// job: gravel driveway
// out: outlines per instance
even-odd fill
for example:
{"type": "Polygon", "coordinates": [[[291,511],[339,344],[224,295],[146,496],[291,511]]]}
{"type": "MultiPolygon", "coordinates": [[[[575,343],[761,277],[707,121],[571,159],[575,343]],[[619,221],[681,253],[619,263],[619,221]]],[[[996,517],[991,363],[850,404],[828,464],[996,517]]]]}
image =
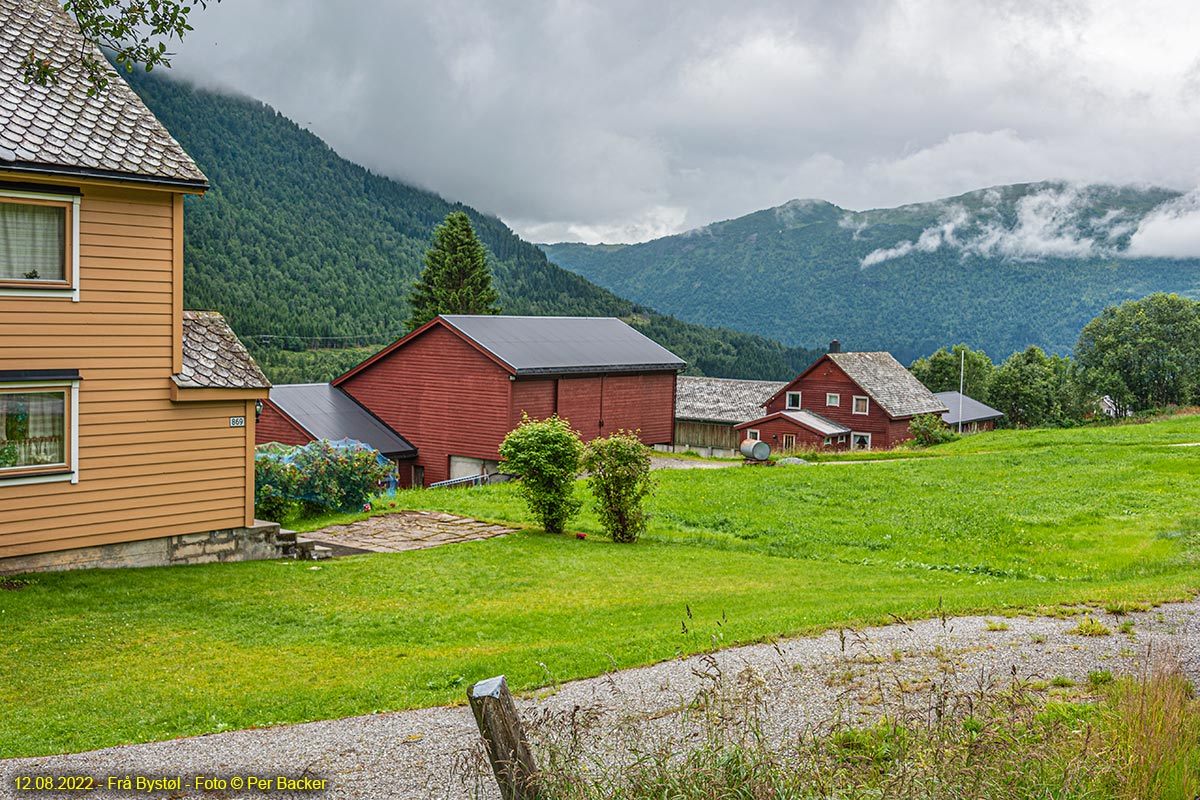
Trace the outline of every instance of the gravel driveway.
{"type": "MultiPolygon", "coordinates": [[[[934,680],[966,692],[1015,680],[1047,681],[1062,676],[1082,683],[1093,670],[1132,674],[1159,657],[1177,660],[1194,683],[1200,680],[1200,600],[1117,616],[1090,610],[1113,633],[1086,637],[1069,633],[1082,617],[968,617],[932,620],[741,647],[570,683],[517,702],[522,714],[542,725],[570,717],[588,716],[598,743],[642,726],[669,726],[672,715],[708,686],[751,678],[769,697],[773,722],[792,731],[836,716],[869,723],[883,711],[873,693],[882,684],[919,686],[934,680]]],[[[18,797],[13,780],[17,775],[182,776],[182,791],[75,793],[75,797],[196,797],[461,798],[498,795],[489,779],[478,778],[477,733],[469,709],[464,706],[391,713],[113,748],[81,754],[0,761],[0,797],[18,797]],[[197,791],[186,788],[196,775],[232,777],[259,776],[307,776],[328,782],[322,794],[298,792],[197,791]]]]}

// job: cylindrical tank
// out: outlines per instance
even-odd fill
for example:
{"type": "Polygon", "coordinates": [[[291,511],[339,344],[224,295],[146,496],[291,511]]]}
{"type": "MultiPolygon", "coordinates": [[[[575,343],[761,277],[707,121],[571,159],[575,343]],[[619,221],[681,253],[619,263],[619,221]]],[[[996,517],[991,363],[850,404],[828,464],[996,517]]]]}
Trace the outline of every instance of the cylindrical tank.
{"type": "Polygon", "coordinates": [[[745,458],[759,461],[763,461],[767,460],[770,454],[770,447],[767,442],[759,440],[747,439],[740,444],[740,452],[745,458]]]}

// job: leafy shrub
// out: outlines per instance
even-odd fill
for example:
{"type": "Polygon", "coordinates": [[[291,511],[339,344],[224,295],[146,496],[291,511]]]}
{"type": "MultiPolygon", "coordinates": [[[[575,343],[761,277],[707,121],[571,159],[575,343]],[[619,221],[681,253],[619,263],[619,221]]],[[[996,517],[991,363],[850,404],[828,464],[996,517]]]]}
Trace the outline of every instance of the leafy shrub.
{"type": "Polygon", "coordinates": [[[594,439],[586,445],[583,462],[585,467],[591,474],[589,481],[594,499],[593,504],[602,526],[615,542],[629,543],[637,540],[646,527],[646,514],[643,507],[644,498],[651,492],[650,452],[633,431],[619,430],[608,437],[594,439]]]}
{"type": "Polygon", "coordinates": [[[364,446],[358,448],[337,446],[325,439],[305,446],[294,455],[294,462],[299,472],[296,484],[297,493],[306,505],[306,512],[317,513],[332,508],[341,511],[353,511],[358,509],[378,492],[379,485],[386,477],[389,468],[382,464],[379,452],[364,446]]]}
{"type": "Polygon", "coordinates": [[[347,511],[357,510],[377,493],[379,484],[386,478],[390,467],[377,451],[361,444],[337,443],[321,440],[299,447],[261,446],[256,455],[256,515],[268,519],[284,519],[298,508],[307,516],[330,510],[347,511]]]}
{"type": "Polygon", "coordinates": [[[255,516],[264,520],[279,521],[288,517],[296,509],[296,484],[298,473],[294,465],[283,459],[289,449],[271,445],[257,447],[255,462],[255,516]]]}
{"type": "Polygon", "coordinates": [[[913,417],[909,426],[909,430],[914,440],[918,445],[926,447],[956,440],[960,437],[947,425],[943,421],[939,415],[933,414],[921,414],[913,417]]]}
{"type": "Polygon", "coordinates": [[[6,443],[0,447],[0,467],[10,467],[16,465],[18,456],[16,445],[12,443],[6,443]]]}
{"type": "Polygon", "coordinates": [[[547,533],[562,533],[567,522],[577,512],[581,504],[574,496],[574,482],[579,471],[583,448],[577,432],[571,429],[568,421],[555,415],[543,420],[533,420],[524,414],[521,424],[507,435],[499,449],[499,453],[506,463],[506,470],[521,476],[517,488],[532,513],[547,533]]]}

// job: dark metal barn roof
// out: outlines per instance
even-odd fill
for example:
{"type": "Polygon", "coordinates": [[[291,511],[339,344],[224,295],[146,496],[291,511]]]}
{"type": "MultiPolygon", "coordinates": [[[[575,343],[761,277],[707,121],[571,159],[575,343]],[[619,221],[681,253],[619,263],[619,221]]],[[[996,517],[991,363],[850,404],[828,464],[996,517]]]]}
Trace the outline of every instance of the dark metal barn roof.
{"type": "Polygon", "coordinates": [[[334,440],[349,438],[369,445],[389,457],[396,458],[410,457],[416,455],[417,449],[403,437],[368,412],[341,390],[326,383],[278,385],[271,388],[269,400],[316,438],[334,440]]]}
{"type": "Polygon", "coordinates": [[[519,375],[682,370],[686,365],[683,360],[617,318],[504,316],[496,315],[442,315],[445,322],[514,370],[519,375]]]}

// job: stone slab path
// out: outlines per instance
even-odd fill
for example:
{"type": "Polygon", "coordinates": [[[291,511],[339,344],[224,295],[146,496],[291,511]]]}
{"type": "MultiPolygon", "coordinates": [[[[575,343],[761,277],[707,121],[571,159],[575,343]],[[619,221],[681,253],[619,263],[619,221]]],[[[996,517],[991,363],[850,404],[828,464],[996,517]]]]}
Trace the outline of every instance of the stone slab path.
{"type": "Polygon", "coordinates": [[[515,533],[513,529],[447,513],[422,511],[400,511],[345,525],[336,525],[301,535],[321,544],[373,552],[398,552],[422,549],[448,544],[480,540],[515,533]]]}

